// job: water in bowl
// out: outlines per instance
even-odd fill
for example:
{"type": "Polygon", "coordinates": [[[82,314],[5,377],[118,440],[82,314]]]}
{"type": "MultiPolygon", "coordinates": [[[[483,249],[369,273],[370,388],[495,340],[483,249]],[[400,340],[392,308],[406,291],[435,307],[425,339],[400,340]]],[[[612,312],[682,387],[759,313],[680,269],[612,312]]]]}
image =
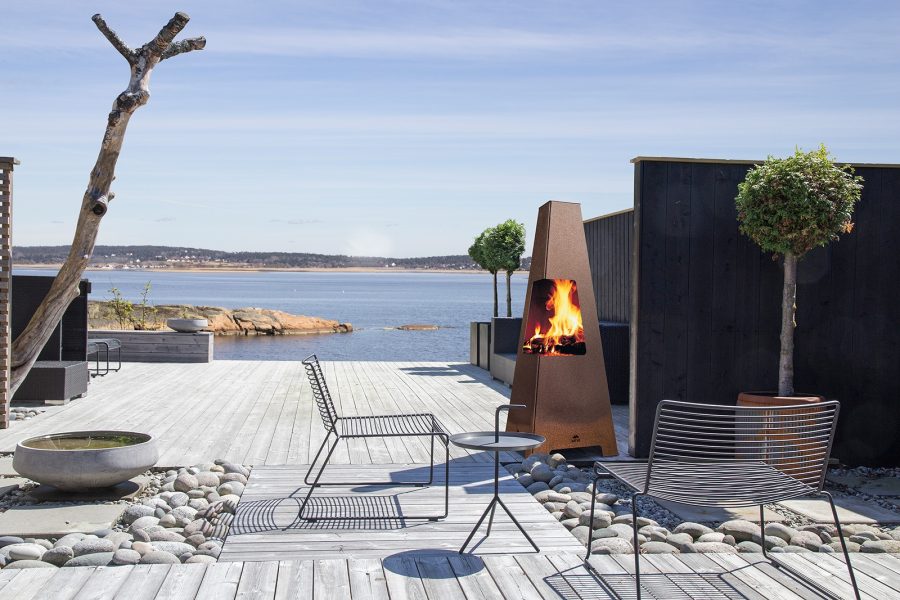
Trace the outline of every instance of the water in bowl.
{"type": "Polygon", "coordinates": [[[94,434],[90,435],[66,435],[48,436],[27,441],[22,444],[28,448],[51,450],[89,450],[115,448],[134,445],[145,442],[148,438],[144,436],[113,434],[94,434]]]}

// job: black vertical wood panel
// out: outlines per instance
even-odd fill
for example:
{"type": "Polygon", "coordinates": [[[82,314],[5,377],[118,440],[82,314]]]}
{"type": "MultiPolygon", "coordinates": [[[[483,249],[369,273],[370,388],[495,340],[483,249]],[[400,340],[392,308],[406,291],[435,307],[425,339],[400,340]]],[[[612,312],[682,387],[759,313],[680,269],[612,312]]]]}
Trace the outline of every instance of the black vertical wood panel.
{"type": "Polygon", "coordinates": [[[628,211],[585,222],[584,227],[599,319],[603,321],[620,322],[628,322],[630,318],[630,275],[631,245],[633,225],[633,211],[628,211]]]}
{"type": "MultiPolygon", "coordinates": [[[[777,384],[782,267],[739,232],[733,197],[750,164],[732,163],[690,163],[674,161],[644,161],[636,166],[635,222],[637,226],[633,274],[631,408],[633,420],[632,450],[640,457],[648,453],[656,405],[662,398],[683,396],[688,400],[733,403],[739,391],[773,389],[777,384]]],[[[797,391],[821,394],[842,401],[841,417],[833,455],[850,464],[891,465],[900,460],[900,376],[900,193],[900,168],[864,166],[857,171],[865,178],[863,197],[855,212],[855,230],[826,248],[813,251],[800,263],[795,363],[797,391]]]]}

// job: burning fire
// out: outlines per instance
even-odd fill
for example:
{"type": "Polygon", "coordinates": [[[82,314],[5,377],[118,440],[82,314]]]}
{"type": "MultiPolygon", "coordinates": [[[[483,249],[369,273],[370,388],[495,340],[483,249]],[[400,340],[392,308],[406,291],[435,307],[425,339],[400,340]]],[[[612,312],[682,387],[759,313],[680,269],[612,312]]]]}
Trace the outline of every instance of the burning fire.
{"type": "MultiPolygon", "coordinates": [[[[555,280],[541,280],[551,284],[549,297],[544,306],[545,313],[544,318],[534,313],[538,312],[540,305],[534,302],[529,313],[530,321],[537,321],[534,326],[534,334],[523,343],[524,353],[551,355],[562,355],[585,354],[584,334],[581,311],[578,303],[576,282],[572,280],[557,279],[555,280]],[[546,332],[543,331],[542,324],[547,326],[546,332]]],[[[533,295],[539,292],[535,289],[533,295]]]]}

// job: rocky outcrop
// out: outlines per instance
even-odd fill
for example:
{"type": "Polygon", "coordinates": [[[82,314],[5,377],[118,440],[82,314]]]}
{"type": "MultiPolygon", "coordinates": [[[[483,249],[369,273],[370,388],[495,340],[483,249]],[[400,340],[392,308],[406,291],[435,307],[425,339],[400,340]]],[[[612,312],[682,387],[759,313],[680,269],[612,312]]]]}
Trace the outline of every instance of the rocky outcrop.
{"type": "MultiPolygon", "coordinates": [[[[290,314],[283,311],[250,307],[235,309],[186,305],[159,305],[153,307],[152,315],[148,313],[144,330],[166,330],[166,320],[170,318],[206,318],[210,324],[206,330],[218,335],[265,335],[342,333],[352,332],[353,328],[351,324],[323,318],[290,314]]],[[[138,329],[131,323],[122,323],[117,318],[109,302],[90,301],[88,313],[90,329],[138,329]]],[[[139,314],[139,308],[135,308],[136,318],[139,314]]]]}

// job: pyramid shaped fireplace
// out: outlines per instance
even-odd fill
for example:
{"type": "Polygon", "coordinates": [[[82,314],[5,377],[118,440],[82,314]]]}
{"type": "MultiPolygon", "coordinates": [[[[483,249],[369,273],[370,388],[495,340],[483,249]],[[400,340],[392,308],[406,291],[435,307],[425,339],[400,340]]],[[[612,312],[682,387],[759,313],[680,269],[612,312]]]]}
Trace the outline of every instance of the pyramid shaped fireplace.
{"type": "Polygon", "coordinates": [[[526,408],[509,412],[506,430],[538,433],[548,439],[537,451],[561,450],[570,448],[599,447],[603,455],[618,455],[612,421],[608,388],[580,205],[553,201],[540,206],[535,236],[535,240],[511,398],[513,404],[524,404],[526,408]]]}

